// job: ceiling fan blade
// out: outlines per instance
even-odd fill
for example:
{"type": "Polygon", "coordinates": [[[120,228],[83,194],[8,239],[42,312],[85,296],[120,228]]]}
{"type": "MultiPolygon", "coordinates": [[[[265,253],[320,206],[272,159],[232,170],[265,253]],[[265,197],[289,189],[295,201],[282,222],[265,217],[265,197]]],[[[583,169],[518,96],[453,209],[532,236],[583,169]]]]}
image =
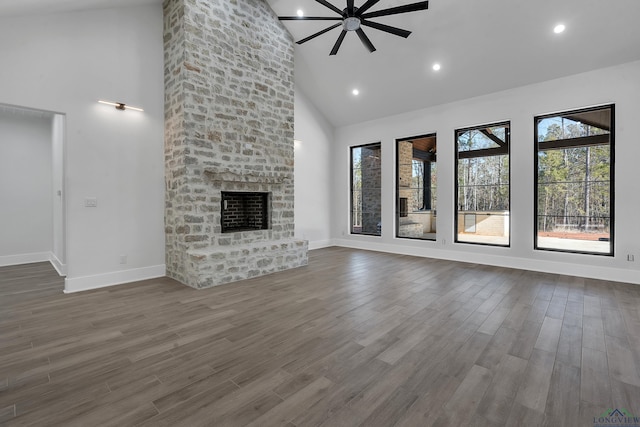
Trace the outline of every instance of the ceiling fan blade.
{"type": "Polygon", "coordinates": [[[347,33],[347,31],[343,29],[335,44],[332,49],[330,53],[330,55],[336,55],[347,33]]]}
{"type": "Polygon", "coordinates": [[[361,25],[369,26],[369,27],[393,34],[402,37],[406,38],[412,33],[409,31],[379,23],[365,20],[361,20],[361,25]]]}
{"type": "Polygon", "coordinates": [[[391,15],[404,13],[411,12],[428,9],[428,0],[419,2],[407,5],[390,8],[361,15],[361,18],[366,19],[383,16],[387,16],[391,15]]]}
{"type": "Polygon", "coordinates": [[[328,20],[332,21],[343,20],[343,18],[341,17],[309,17],[305,16],[301,17],[297,16],[286,16],[284,17],[278,17],[279,20],[283,21],[287,21],[302,20],[300,21],[309,20],[313,21],[320,20],[328,20]]]}
{"type": "Polygon", "coordinates": [[[361,16],[364,12],[379,2],[381,0],[369,0],[359,8],[357,12],[357,16],[361,16]]]}
{"type": "Polygon", "coordinates": [[[317,2],[332,10],[340,15],[342,15],[343,11],[339,9],[325,0],[316,0],[316,2],[317,2]]]}
{"type": "Polygon", "coordinates": [[[347,15],[349,16],[353,16],[354,12],[354,0],[347,0],[347,15]]]}
{"type": "Polygon", "coordinates": [[[359,37],[361,41],[369,51],[369,52],[373,52],[377,50],[376,49],[364,32],[361,28],[357,28],[356,32],[359,37]]]}
{"type": "Polygon", "coordinates": [[[342,25],[342,23],[338,23],[324,29],[312,35],[301,40],[296,42],[298,44],[302,44],[310,40],[327,32],[342,25]]]}

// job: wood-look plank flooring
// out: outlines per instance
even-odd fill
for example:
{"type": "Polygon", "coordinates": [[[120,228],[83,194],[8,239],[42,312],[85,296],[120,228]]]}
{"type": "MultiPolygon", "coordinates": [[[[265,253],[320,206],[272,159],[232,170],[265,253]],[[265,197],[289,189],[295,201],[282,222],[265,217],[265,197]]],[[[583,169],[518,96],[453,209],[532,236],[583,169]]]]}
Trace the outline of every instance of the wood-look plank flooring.
{"type": "Polygon", "coordinates": [[[621,408],[640,416],[640,286],[478,265],[339,248],[310,251],[310,266],[197,292],[166,278],[69,295],[62,294],[63,282],[47,263],[0,268],[0,425],[95,426],[542,426],[588,426],[608,408],[621,408]]]}

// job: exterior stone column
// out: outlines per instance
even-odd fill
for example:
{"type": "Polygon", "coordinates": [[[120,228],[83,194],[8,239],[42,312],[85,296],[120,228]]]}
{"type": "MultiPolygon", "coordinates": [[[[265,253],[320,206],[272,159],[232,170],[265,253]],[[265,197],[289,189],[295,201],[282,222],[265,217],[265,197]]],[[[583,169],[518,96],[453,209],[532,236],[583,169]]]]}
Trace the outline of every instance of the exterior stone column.
{"type": "Polygon", "coordinates": [[[361,151],[362,171],[362,232],[368,234],[378,234],[381,224],[381,149],[379,145],[373,148],[367,147],[362,147],[361,151]]]}

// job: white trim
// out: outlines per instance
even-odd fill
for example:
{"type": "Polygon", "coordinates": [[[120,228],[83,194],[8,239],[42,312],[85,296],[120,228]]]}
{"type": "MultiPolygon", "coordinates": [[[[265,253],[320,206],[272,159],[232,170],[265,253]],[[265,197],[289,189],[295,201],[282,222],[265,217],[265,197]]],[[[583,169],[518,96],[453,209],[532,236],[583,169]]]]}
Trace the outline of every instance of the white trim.
{"type": "Polygon", "coordinates": [[[49,255],[49,259],[48,259],[51,264],[60,276],[66,276],[67,272],[67,266],[61,262],[53,252],[50,252],[49,255]]]}
{"type": "Polygon", "coordinates": [[[638,270],[586,265],[544,260],[536,260],[527,258],[498,256],[482,253],[459,252],[447,250],[420,248],[380,243],[369,241],[364,242],[342,239],[335,239],[334,242],[336,246],[398,254],[447,260],[525,270],[603,280],[635,284],[640,284],[640,277],[638,270]]]}
{"type": "Polygon", "coordinates": [[[0,266],[8,266],[41,262],[46,262],[50,261],[50,252],[40,252],[36,253],[22,254],[12,255],[0,256],[0,266]]]}
{"type": "Polygon", "coordinates": [[[164,264],[153,266],[94,275],[72,278],[65,278],[65,284],[64,293],[71,293],[101,288],[143,280],[166,276],[166,267],[164,264]]]}
{"type": "Polygon", "coordinates": [[[333,239],[327,239],[329,240],[309,241],[308,245],[308,249],[310,250],[319,249],[330,247],[335,245],[333,239]]]}

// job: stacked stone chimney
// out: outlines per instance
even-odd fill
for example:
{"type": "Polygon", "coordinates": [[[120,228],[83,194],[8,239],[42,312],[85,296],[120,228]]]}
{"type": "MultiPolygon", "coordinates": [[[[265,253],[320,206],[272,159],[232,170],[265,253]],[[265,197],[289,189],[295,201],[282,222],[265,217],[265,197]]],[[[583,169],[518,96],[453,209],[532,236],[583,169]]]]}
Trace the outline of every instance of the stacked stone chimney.
{"type": "Polygon", "coordinates": [[[271,273],[307,264],[307,241],[294,240],[294,118],[293,41],[264,0],[164,0],[165,100],[166,262],[168,275],[192,287],[203,288],[271,273]],[[267,229],[222,233],[221,220],[221,195],[223,191],[269,193],[269,225],[267,229]]]}

